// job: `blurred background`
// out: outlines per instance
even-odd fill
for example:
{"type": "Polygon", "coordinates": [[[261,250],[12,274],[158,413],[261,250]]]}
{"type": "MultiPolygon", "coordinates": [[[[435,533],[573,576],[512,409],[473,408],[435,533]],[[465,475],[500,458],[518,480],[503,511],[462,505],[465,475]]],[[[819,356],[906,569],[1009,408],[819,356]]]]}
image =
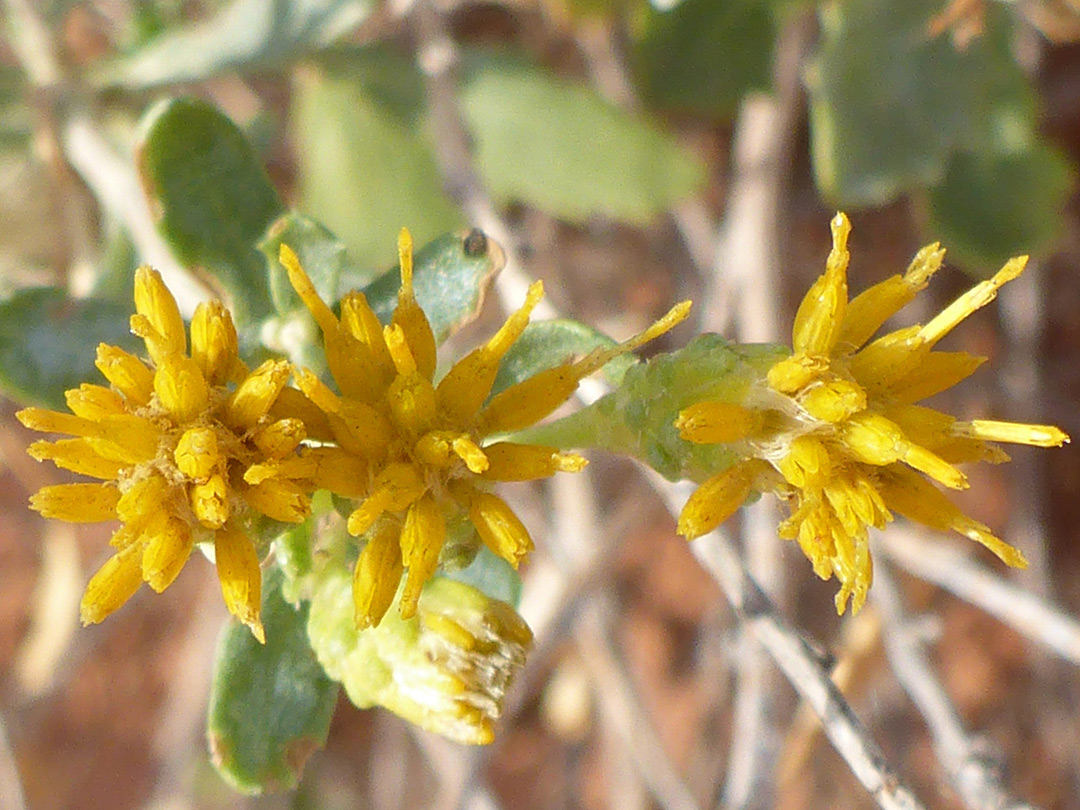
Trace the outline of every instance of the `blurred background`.
{"type": "MultiPolygon", "coordinates": [[[[100,627],[77,628],[77,604],[88,575],[107,558],[108,527],[47,523],[26,508],[28,495],[61,475],[24,455],[31,436],[12,417],[34,389],[24,375],[54,348],[49,321],[30,322],[29,291],[114,302],[125,321],[134,268],[146,260],[164,271],[187,313],[208,288],[163,243],[139,180],[139,120],[157,99],[184,94],[206,98],[232,118],[256,147],[281,197],[338,234],[356,265],[378,269],[393,264],[397,229],[408,226],[419,245],[445,231],[478,224],[505,244],[511,264],[461,346],[490,331],[503,299],[519,302],[521,281],[541,277],[554,310],[624,338],[688,296],[696,314],[652,351],[675,347],[705,329],[747,342],[788,341],[792,312],[828,254],[828,220],[839,207],[853,218],[851,288],[855,292],[904,269],[918,247],[938,239],[949,249],[945,266],[904,322],[923,320],[1013,254],[1032,254],[1028,272],[948,339],[993,361],[935,404],[958,415],[1053,423],[1080,434],[1080,212],[1075,194],[1080,147],[1080,5],[1074,0],[850,0],[817,4],[803,0],[166,0],[4,0],[0,69],[0,539],[0,810],[300,808],[782,808],[786,810],[896,806],[867,792],[681,538],[662,499],[630,463],[600,456],[575,480],[511,491],[539,546],[525,577],[523,612],[537,632],[537,646],[512,692],[497,742],[475,751],[445,743],[385,713],[339,704],[326,748],[313,754],[297,792],[239,797],[212,770],[203,737],[209,674],[224,612],[211,567],[196,561],[162,597],[140,593],[100,627]],[[32,364],[22,352],[30,329],[41,351],[32,364]]],[[[1012,464],[977,469],[958,503],[1024,552],[1032,567],[1015,573],[961,539],[930,538],[894,524],[876,551],[875,599],[856,617],[834,615],[835,583],[820,583],[796,548],[774,538],[780,505],[765,499],[727,527],[778,612],[811,643],[898,777],[930,808],[1080,807],[1080,552],[1078,452],[1015,450],[1012,464]],[[912,702],[909,677],[938,691],[912,702]]],[[[89,359],[96,336],[76,348],[89,359]]]]}

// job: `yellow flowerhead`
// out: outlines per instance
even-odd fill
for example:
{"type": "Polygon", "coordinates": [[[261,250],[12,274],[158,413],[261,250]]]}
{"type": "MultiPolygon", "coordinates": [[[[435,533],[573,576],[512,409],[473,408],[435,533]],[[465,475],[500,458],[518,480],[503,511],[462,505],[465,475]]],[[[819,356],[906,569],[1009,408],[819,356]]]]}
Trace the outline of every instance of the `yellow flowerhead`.
{"type": "Polygon", "coordinates": [[[296,448],[305,437],[304,423],[296,418],[275,419],[267,415],[292,373],[288,362],[270,360],[251,372],[239,358],[237,334],[228,311],[218,301],[198,305],[190,326],[191,352],[177,304],[157,272],[145,266],[136,272],[132,332],[144,340],[149,362],[105,343],[98,346],[96,364],[111,386],[86,384],[65,393],[71,414],[31,407],[16,414],[29,429],[75,437],[34,443],[28,450],[33,457],[102,481],[45,486],[31,498],[31,506],[45,516],[75,522],[122,521],[110,542],[117,551],[90,581],[80,606],[83,624],[97,623],[125,603],[144,581],[160,593],[175,580],[196,542],[211,543],[227,608],[261,640],[261,576],[257,552],[248,533],[253,512],[284,522],[301,522],[310,511],[306,488],[296,481],[296,448]]]}
{"type": "Polygon", "coordinates": [[[981,420],[966,421],[915,403],[965,380],[984,360],[966,353],[935,351],[936,344],[968,315],[990,302],[1003,284],[1022,273],[1027,257],[1013,258],[993,277],[976,285],[926,324],[902,328],[867,343],[886,321],[914,298],[941,264],[945,252],[935,243],[920,250],[905,274],[887,279],[849,301],[847,287],[849,220],[840,213],[831,222],[833,244],[824,274],[814,283],[800,305],[793,327],[793,354],[770,368],[764,385],[752,387],[745,402],[700,402],[682,411],[676,424],[683,438],[698,444],[729,443],[744,460],[707,480],[688,501],[679,519],[679,532],[690,539],[712,530],[738,508],[752,491],[772,491],[789,502],[791,515],[778,529],[783,538],[796,540],[823,580],[835,575],[841,585],[835,604],[842,613],[850,597],[854,611],[862,607],[872,578],[867,529],[884,527],[895,512],[938,530],[953,530],[980,542],[1011,566],[1027,565],[1021,553],[993,535],[987,526],[961,513],[931,481],[956,490],[969,486],[957,464],[976,461],[1003,462],[1009,457],[991,441],[1050,447],[1069,440],[1057,427],[981,420]]]}
{"type": "Polygon", "coordinates": [[[530,313],[542,297],[542,284],[532,284],[525,302],[486,343],[464,356],[436,383],[436,342],[430,323],[412,293],[412,238],[404,228],[399,235],[401,286],[391,324],[382,327],[362,292],[352,292],[340,301],[340,318],[321,300],[294,252],[283,244],[279,255],[293,286],[322,330],[328,367],[339,392],[334,392],[307,369],[298,374],[297,385],[325,415],[337,447],[322,450],[318,485],[360,502],[348,518],[348,531],[367,540],[354,569],[353,592],[356,625],[362,628],[377,625],[392,604],[403,570],[409,570],[400,600],[401,617],[413,617],[423,585],[435,571],[447,535],[447,519],[466,514],[481,541],[515,568],[534,546],[528,532],[507,504],[490,490],[495,482],[532,480],[583,468],[586,459],[551,447],[490,440],[492,436],[522,429],[545,417],[572,395],[579,381],[617,356],[664,332],[684,317],[689,304],[682,305],[643,334],[615,348],[594,351],[583,358],[541,372],[489,398],[500,361],[528,324],[530,313]]]}

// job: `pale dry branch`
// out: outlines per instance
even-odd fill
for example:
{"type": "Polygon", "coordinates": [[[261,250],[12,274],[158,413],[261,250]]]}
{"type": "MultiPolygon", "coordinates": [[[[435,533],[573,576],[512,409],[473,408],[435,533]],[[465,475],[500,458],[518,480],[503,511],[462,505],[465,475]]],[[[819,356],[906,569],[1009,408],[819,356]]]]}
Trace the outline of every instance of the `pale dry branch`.
{"type": "Polygon", "coordinates": [[[26,802],[15,758],[12,750],[3,718],[0,716],[0,807],[12,810],[26,810],[26,802]]]}
{"type": "Polygon", "coordinates": [[[871,597],[882,616],[884,645],[895,677],[924,719],[931,734],[936,754],[953,787],[966,805],[974,810],[1036,810],[1033,806],[1013,799],[1002,785],[1001,767],[987,741],[972,735],[965,728],[954,705],[931,665],[925,648],[923,635],[906,613],[901,594],[886,563],[879,557],[871,597]]]}
{"type": "MultiPolygon", "coordinates": [[[[808,641],[784,620],[748,572],[730,538],[717,530],[695,540],[691,545],[694,555],[720,586],[732,607],[802,697],[821,719],[826,735],[859,781],[883,810],[915,810],[923,806],[885,758],[879,747],[830,678],[827,666],[808,641]]],[[[647,472],[648,477],[673,514],[678,514],[688,494],[686,487],[666,482],[655,473],[647,472]]]]}
{"type": "Polygon", "coordinates": [[[965,601],[969,602],[1070,663],[1080,666],[1080,622],[1030,591],[990,572],[954,545],[945,541],[931,540],[913,528],[893,525],[880,539],[880,546],[893,561],[917,577],[937,585],[965,601]]]}

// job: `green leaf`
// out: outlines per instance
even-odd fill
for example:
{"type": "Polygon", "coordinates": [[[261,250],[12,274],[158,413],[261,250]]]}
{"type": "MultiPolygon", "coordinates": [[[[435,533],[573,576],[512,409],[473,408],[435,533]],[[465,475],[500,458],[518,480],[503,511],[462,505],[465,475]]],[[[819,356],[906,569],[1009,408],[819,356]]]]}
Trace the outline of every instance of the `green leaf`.
{"type": "MultiPolygon", "coordinates": [[[[558,319],[531,323],[502,359],[491,392],[492,396],[513,385],[541,371],[558,365],[575,356],[583,355],[598,347],[610,348],[616,344],[614,340],[589,326],[570,319],[558,319]]],[[[630,354],[620,356],[606,365],[602,372],[612,385],[618,385],[627,369],[638,361],[630,354]]]]}
{"type": "Polygon", "coordinates": [[[987,277],[1011,256],[1048,250],[1060,235],[1063,227],[1062,214],[1076,179],[1075,172],[1066,157],[1056,150],[1042,143],[1028,150],[996,156],[962,153],[955,156],[942,183],[929,191],[930,221],[927,227],[948,247],[950,256],[969,266],[981,276],[987,277]]]}
{"type": "Polygon", "coordinates": [[[271,223],[284,213],[284,206],[269,181],[261,163],[238,128],[216,108],[198,99],[180,98],[160,102],[147,113],[136,155],[141,181],[156,214],[158,227],[180,262],[191,267],[229,303],[240,330],[258,323],[272,312],[265,261],[255,246],[271,223]]]}
{"type": "MultiPolygon", "coordinates": [[[[492,277],[504,266],[505,258],[501,248],[477,229],[465,234],[446,234],[424,246],[414,255],[414,295],[430,321],[438,343],[443,342],[459,325],[475,317],[492,277]]],[[[400,279],[400,267],[396,266],[363,290],[369,303],[382,321],[388,324],[396,305],[400,279]]]]}
{"type": "Polygon", "coordinates": [[[643,224],[697,191],[705,177],[701,164],[653,124],[611,106],[587,86],[564,81],[516,59],[489,55],[474,58],[466,74],[460,102],[474,138],[477,167],[491,193],[502,202],[523,201],[568,221],[581,222],[594,215],[643,224]]]}
{"type": "Polygon", "coordinates": [[[348,267],[350,277],[362,272],[350,265],[344,244],[321,224],[295,211],[291,211],[272,223],[257,247],[266,257],[269,276],[270,294],[275,308],[279,314],[287,314],[304,306],[290,284],[287,274],[279,259],[281,244],[288,245],[297,255],[323,301],[335,302],[343,271],[348,267]]]}
{"type": "Polygon", "coordinates": [[[653,105],[723,118],[731,117],[743,95],[752,90],[769,88],[771,81],[775,28],[772,12],[766,0],[683,0],[670,10],[660,11],[648,5],[633,55],[643,96],[653,105]]]}
{"type": "Polygon", "coordinates": [[[295,787],[310,754],[325,743],[339,686],[327,677],[312,652],[306,630],[309,607],[294,608],[281,597],[281,572],[272,566],[265,577],[262,617],[266,633],[266,645],[259,644],[246,627],[232,619],[226,627],[217,648],[208,715],[208,740],[213,761],[220,774],[241,792],[254,793],[295,787]]]}
{"type": "Polygon", "coordinates": [[[807,71],[814,171],[820,191],[832,203],[842,205],[876,205],[888,202],[903,191],[942,180],[952,153],[961,149],[980,151],[991,147],[1001,136],[1000,123],[1034,122],[1033,94],[1010,52],[1010,28],[1006,14],[989,10],[986,33],[958,51],[948,36],[929,37],[928,22],[943,9],[939,0],[850,0],[825,4],[821,15],[823,34],[820,48],[807,71]]]}
{"type": "Polygon", "coordinates": [[[786,347],[765,344],[731,345],[718,335],[704,334],[679,351],[654,357],[627,370],[621,385],[612,393],[566,418],[515,433],[513,440],[572,448],[597,448],[637,458],[671,480],[686,478],[699,482],[729,466],[737,458],[733,450],[723,445],[695,445],[680,438],[674,424],[681,410],[698,401],[717,400],[740,404],[753,385],[762,384],[767,371],[775,362],[791,353],[786,347]]]}
{"type": "Polygon", "coordinates": [[[95,366],[95,347],[102,342],[139,352],[137,342],[129,333],[130,304],[98,299],[71,299],[64,290],[56,288],[35,288],[20,291],[0,304],[0,386],[6,395],[19,401],[59,408],[64,406],[64,391],[77,387],[84,382],[103,382],[95,366]]]}
{"type": "Polygon", "coordinates": [[[208,19],[160,34],[137,51],[101,66],[90,77],[99,86],[121,85],[133,89],[144,89],[167,84],[199,82],[222,71],[244,69],[265,69],[284,64],[311,49],[323,47],[360,24],[370,13],[372,2],[366,0],[234,0],[208,19]]]}
{"type": "MultiPolygon", "coordinates": [[[[405,107],[411,110],[407,97],[421,89],[419,82],[393,87],[385,80],[390,68],[401,62],[386,51],[369,51],[357,58],[356,70],[344,71],[349,61],[342,63],[340,72],[312,67],[298,74],[291,115],[296,136],[302,209],[338,234],[358,263],[370,267],[385,266],[396,257],[395,235],[401,227],[409,227],[418,245],[466,223],[446,193],[434,154],[417,132],[417,120],[402,116],[405,107]],[[378,94],[369,90],[369,82],[381,89],[378,94]],[[388,93],[394,100],[387,104],[388,93]]],[[[411,65],[405,65],[402,76],[411,76],[411,65]]]]}

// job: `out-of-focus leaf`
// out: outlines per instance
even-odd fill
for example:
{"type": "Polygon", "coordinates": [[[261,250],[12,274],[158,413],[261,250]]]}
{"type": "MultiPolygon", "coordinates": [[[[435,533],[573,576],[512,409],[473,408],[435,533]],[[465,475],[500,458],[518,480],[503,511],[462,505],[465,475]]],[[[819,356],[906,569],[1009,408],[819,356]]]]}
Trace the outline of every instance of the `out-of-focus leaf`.
{"type": "Polygon", "coordinates": [[[238,128],[216,108],[198,99],[180,98],[159,103],[147,113],[136,155],[139,176],[157,219],[157,226],[179,260],[201,274],[203,280],[230,303],[239,329],[250,327],[272,313],[268,289],[266,262],[255,246],[271,223],[284,213],[284,206],[269,181],[261,163],[238,128]]]}
{"type": "MultiPolygon", "coordinates": [[[[570,319],[559,319],[531,323],[502,359],[492,389],[493,395],[545,369],[554,367],[576,356],[581,356],[598,347],[608,348],[615,345],[614,340],[589,326],[570,319]]],[[[638,361],[631,355],[622,355],[606,365],[602,372],[612,385],[618,385],[627,369],[638,361]]]]}
{"type": "MultiPolygon", "coordinates": [[[[357,263],[371,267],[386,266],[396,255],[395,235],[402,226],[408,227],[419,244],[465,223],[445,191],[434,155],[409,122],[367,90],[362,75],[337,75],[313,67],[298,74],[292,117],[297,141],[302,209],[325,224],[344,241],[357,263]]],[[[368,54],[368,64],[359,66],[372,71],[379,65],[373,54],[368,54]]],[[[372,79],[386,78],[385,70],[372,79]]]]}
{"type": "Polygon", "coordinates": [[[649,7],[634,49],[636,72],[644,96],[653,105],[721,117],[730,117],[743,95],[752,90],[766,88],[770,85],[775,31],[773,15],[768,0],[683,0],[670,10],[662,11],[649,7]]]}
{"type": "Polygon", "coordinates": [[[71,299],[64,290],[54,288],[34,288],[20,291],[0,304],[0,385],[5,395],[22,402],[63,408],[65,390],[76,388],[83,382],[103,382],[94,364],[96,345],[103,342],[138,352],[137,342],[129,333],[130,304],[98,299],[71,299]]]}
{"type": "Polygon", "coordinates": [[[489,189],[500,201],[523,201],[566,220],[579,222],[597,215],[643,224],[694,192],[705,178],[701,164],[653,125],[611,106],[587,86],[563,81],[536,67],[522,64],[521,60],[487,54],[475,57],[466,73],[460,102],[475,141],[477,166],[489,189]]]}
{"type": "MultiPolygon", "coordinates": [[[[414,290],[418,302],[428,317],[437,340],[440,344],[461,324],[473,318],[482,302],[484,293],[493,276],[503,267],[505,260],[502,248],[477,230],[464,234],[446,234],[426,245],[417,252],[414,259],[414,290]]],[[[396,266],[365,288],[364,292],[371,306],[384,324],[389,322],[397,302],[397,295],[400,285],[400,267],[396,266]]]]}
{"type": "Polygon", "coordinates": [[[1063,210],[1075,181],[1075,173],[1066,158],[1056,150],[1038,143],[1033,148],[1014,153],[994,156],[960,152],[953,158],[943,182],[930,191],[930,221],[928,228],[948,246],[950,254],[979,275],[986,276],[1009,258],[1018,254],[1037,253],[1050,247],[1061,231],[1063,210]]]}
{"type": "Polygon", "coordinates": [[[196,82],[226,70],[267,68],[282,64],[309,50],[325,46],[357,26],[368,16],[372,6],[371,0],[234,0],[211,18],[163,33],[135,52],[102,66],[91,76],[98,85],[117,85],[142,89],[168,84],[196,82]]]}
{"type": "Polygon", "coordinates": [[[881,204],[910,188],[937,183],[944,175],[952,152],[960,150],[983,151],[1001,137],[995,129],[1002,120],[1034,120],[1032,93],[1010,51],[1007,15],[989,9],[986,33],[958,51],[948,36],[931,37],[926,30],[930,20],[942,10],[940,0],[849,0],[825,4],[821,15],[823,34],[820,48],[808,70],[813,165],[819,189],[829,201],[842,205],[881,204]]]}
{"type": "Polygon", "coordinates": [[[325,675],[311,648],[306,631],[308,607],[295,608],[283,599],[280,588],[282,575],[274,566],[265,576],[262,618],[266,633],[266,645],[260,644],[245,626],[232,619],[225,628],[216,653],[207,724],[208,739],[213,763],[223,777],[241,792],[258,793],[295,787],[310,754],[325,743],[339,686],[325,675]]]}

